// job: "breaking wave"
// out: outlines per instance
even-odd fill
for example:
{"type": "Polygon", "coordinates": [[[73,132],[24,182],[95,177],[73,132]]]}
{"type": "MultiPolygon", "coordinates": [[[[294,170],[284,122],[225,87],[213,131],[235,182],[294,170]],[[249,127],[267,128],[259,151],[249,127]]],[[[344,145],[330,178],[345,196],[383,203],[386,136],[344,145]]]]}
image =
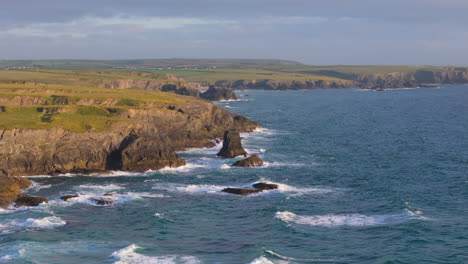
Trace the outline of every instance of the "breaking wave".
{"type": "Polygon", "coordinates": [[[355,227],[374,226],[398,224],[410,220],[418,219],[421,220],[426,220],[427,218],[422,216],[421,213],[416,213],[406,209],[405,212],[399,214],[377,215],[371,215],[371,216],[359,214],[348,214],[336,215],[332,214],[324,215],[317,215],[301,216],[289,211],[277,212],[274,217],[286,223],[292,223],[313,226],[329,227],[348,226],[355,227]]]}
{"type": "Polygon", "coordinates": [[[266,180],[260,180],[252,183],[239,185],[220,185],[198,184],[183,185],[181,184],[159,184],[153,187],[153,189],[158,190],[162,190],[176,192],[182,192],[192,194],[225,194],[221,192],[223,189],[231,187],[236,188],[251,188],[253,184],[261,182],[269,183],[278,185],[278,189],[274,190],[265,191],[257,194],[249,195],[252,196],[264,195],[270,193],[293,193],[301,195],[308,193],[315,193],[320,194],[325,193],[334,192],[335,190],[329,188],[313,187],[298,187],[294,186],[270,181],[266,180]]]}
{"type": "Polygon", "coordinates": [[[333,259],[304,259],[294,258],[282,255],[273,251],[274,250],[263,249],[263,252],[261,256],[249,263],[247,264],[285,264],[301,262],[309,262],[307,263],[314,262],[318,262],[322,263],[329,262],[335,262],[335,260],[333,259]]]}
{"type": "Polygon", "coordinates": [[[52,229],[61,226],[66,225],[65,221],[59,217],[53,216],[46,217],[37,219],[34,218],[10,220],[2,223],[0,223],[0,235],[4,235],[25,230],[36,229],[52,229]]]}
{"type": "Polygon", "coordinates": [[[199,264],[202,262],[195,257],[191,256],[175,256],[171,255],[163,256],[146,256],[138,253],[135,251],[141,248],[134,244],[129,245],[129,246],[119,250],[111,254],[111,257],[117,259],[116,264],[177,264],[199,264]]]}

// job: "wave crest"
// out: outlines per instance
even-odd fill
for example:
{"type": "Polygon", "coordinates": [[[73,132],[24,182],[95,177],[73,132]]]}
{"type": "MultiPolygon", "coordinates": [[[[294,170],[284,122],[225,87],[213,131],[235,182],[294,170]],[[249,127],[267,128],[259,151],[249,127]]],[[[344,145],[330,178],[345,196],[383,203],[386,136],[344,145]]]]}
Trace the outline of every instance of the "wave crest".
{"type": "Polygon", "coordinates": [[[165,256],[146,256],[138,253],[135,251],[141,248],[135,244],[132,244],[127,247],[119,250],[111,254],[111,257],[119,260],[114,263],[119,264],[156,264],[154,263],[163,264],[197,264],[202,263],[196,257],[190,256],[175,256],[171,255],[165,256]]]}
{"type": "Polygon", "coordinates": [[[399,214],[377,215],[370,216],[359,214],[348,214],[336,215],[332,214],[324,215],[317,215],[301,216],[289,211],[277,212],[274,217],[284,222],[305,225],[326,227],[349,226],[355,227],[372,226],[395,224],[401,223],[408,220],[415,219],[425,220],[425,218],[408,210],[403,213],[399,214]]]}

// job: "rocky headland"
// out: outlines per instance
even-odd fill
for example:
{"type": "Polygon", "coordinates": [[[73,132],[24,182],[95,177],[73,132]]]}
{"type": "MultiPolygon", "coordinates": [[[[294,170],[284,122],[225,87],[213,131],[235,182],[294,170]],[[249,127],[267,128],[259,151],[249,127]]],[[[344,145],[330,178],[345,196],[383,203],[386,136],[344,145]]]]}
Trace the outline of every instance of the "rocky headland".
{"type": "MultiPolygon", "coordinates": [[[[148,81],[142,82],[142,88],[123,85],[120,80],[97,88],[12,83],[0,84],[0,169],[0,208],[17,201],[18,205],[37,204],[43,201],[34,197],[21,196],[20,190],[28,187],[30,183],[27,179],[14,176],[45,175],[53,175],[67,173],[76,173],[83,174],[116,170],[141,172],[185,165],[185,161],[177,155],[176,151],[197,147],[211,147],[215,145],[212,141],[223,136],[226,130],[249,132],[258,127],[256,123],[242,116],[234,114],[205,100],[201,100],[193,96],[187,96],[151,90],[148,81]]],[[[164,85],[158,87],[163,90],[164,85]]]]}

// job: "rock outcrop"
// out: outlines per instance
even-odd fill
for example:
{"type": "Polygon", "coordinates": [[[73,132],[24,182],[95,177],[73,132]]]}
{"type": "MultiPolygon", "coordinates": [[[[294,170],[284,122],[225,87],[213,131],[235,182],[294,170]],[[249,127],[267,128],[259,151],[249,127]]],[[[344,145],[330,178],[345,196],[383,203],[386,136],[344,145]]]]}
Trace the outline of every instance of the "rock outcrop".
{"type": "Polygon", "coordinates": [[[253,185],[253,189],[251,188],[226,188],[221,191],[224,192],[239,195],[248,195],[253,194],[260,193],[264,191],[273,190],[278,189],[278,185],[269,183],[260,182],[253,185]]]}
{"type": "Polygon", "coordinates": [[[236,162],[231,166],[240,167],[254,167],[261,166],[263,165],[263,161],[260,157],[256,155],[253,155],[245,159],[236,162]]]}
{"type": "Polygon", "coordinates": [[[75,195],[65,195],[60,197],[60,199],[64,201],[68,201],[70,199],[76,198],[80,196],[77,194],[73,194],[75,195]]]}
{"type": "Polygon", "coordinates": [[[264,190],[271,190],[278,189],[279,186],[276,184],[260,182],[258,183],[253,184],[253,187],[257,189],[264,190]]]}
{"type": "Polygon", "coordinates": [[[29,187],[31,183],[28,179],[24,178],[14,177],[7,177],[4,170],[0,169],[0,208],[4,208],[17,200],[20,194],[22,189],[25,189],[29,187]]]}
{"type": "Polygon", "coordinates": [[[15,207],[30,206],[37,206],[43,203],[48,203],[48,200],[44,198],[31,196],[26,194],[20,194],[15,201],[15,207]]]}
{"type": "MultiPolygon", "coordinates": [[[[65,173],[86,173],[113,170],[122,170],[139,171],[156,170],[166,167],[177,167],[185,164],[184,160],[177,156],[176,151],[194,147],[209,147],[214,145],[210,140],[221,137],[223,131],[227,129],[235,129],[248,132],[253,130],[259,125],[241,116],[232,114],[225,110],[210,103],[198,100],[187,100],[185,104],[181,104],[173,110],[136,108],[119,112],[119,116],[132,121],[112,123],[107,131],[99,132],[90,131],[84,132],[73,132],[57,127],[49,129],[0,129],[0,174],[5,176],[54,174],[65,173]]],[[[244,154],[235,152],[238,156],[244,154]]]]}
{"type": "Polygon", "coordinates": [[[206,100],[213,101],[232,100],[236,100],[238,99],[234,92],[229,88],[221,87],[217,88],[214,86],[209,86],[209,89],[202,93],[200,95],[201,98],[206,100]]]}
{"type": "Polygon", "coordinates": [[[222,148],[217,155],[218,156],[229,158],[233,158],[242,155],[246,157],[247,153],[243,148],[241,143],[241,139],[239,131],[235,130],[226,130],[223,137],[223,146],[222,148]]]}
{"type": "Polygon", "coordinates": [[[229,194],[244,195],[248,195],[262,192],[262,190],[257,189],[239,188],[226,188],[222,190],[222,192],[231,193],[229,194]]]}
{"type": "Polygon", "coordinates": [[[114,201],[110,199],[98,197],[94,198],[90,198],[92,199],[90,200],[98,205],[110,205],[114,204],[114,201]]]}

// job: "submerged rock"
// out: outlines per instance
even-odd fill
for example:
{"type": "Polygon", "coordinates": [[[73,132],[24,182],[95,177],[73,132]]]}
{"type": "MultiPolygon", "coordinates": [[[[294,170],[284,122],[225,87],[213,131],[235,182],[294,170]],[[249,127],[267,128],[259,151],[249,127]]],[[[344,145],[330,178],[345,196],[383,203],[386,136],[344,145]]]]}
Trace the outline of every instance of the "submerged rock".
{"type": "Polygon", "coordinates": [[[91,198],[91,201],[96,203],[98,205],[111,205],[115,202],[114,201],[110,199],[100,198],[91,198]]]}
{"type": "Polygon", "coordinates": [[[77,194],[73,195],[65,195],[60,197],[60,199],[65,200],[63,201],[68,201],[70,199],[79,197],[79,195],[77,194]]]}
{"type": "Polygon", "coordinates": [[[241,167],[253,167],[262,166],[263,164],[263,160],[261,160],[259,156],[255,155],[253,155],[243,160],[238,161],[233,164],[232,166],[241,167]]]}
{"type": "Polygon", "coordinates": [[[15,203],[15,207],[28,206],[37,206],[42,203],[48,203],[48,200],[44,198],[31,196],[26,194],[20,194],[16,200],[15,203]]]}
{"type": "Polygon", "coordinates": [[[247,153],[243,148],[241,143],[241,139],[239,131],[233,130],[226,130],[224,134],[223,141],[223,146],[222,148],[217,155],[218,156],[229,158],[233,158],[237,156],[244,155],[245,157],[247,153]]]}
{"type": "Polygon", "coordinates": [[[234,92],[231,89],[227,88],[218,87],[218,88],[214,86],[210,86],[208,90],[200,94],[200,97],[206,100],[212,101],[231,100],[236,100],[238,99],[234,92]]]}
{"type": "Polygon", "coordinates": [[[278,189],[278,185],[277,184],[273,184],[269,183],[259,182],[260,183],[253,184],[253,187],[260,190],[271,190],[278,189]]]}
{"type": "Polygon", "coordinates": [[[226,188],[221,191],[224,192],[239,195],[248,195],[262,192],[262,190],[258,189],[239,188],[238,188],[226,188]]]}

